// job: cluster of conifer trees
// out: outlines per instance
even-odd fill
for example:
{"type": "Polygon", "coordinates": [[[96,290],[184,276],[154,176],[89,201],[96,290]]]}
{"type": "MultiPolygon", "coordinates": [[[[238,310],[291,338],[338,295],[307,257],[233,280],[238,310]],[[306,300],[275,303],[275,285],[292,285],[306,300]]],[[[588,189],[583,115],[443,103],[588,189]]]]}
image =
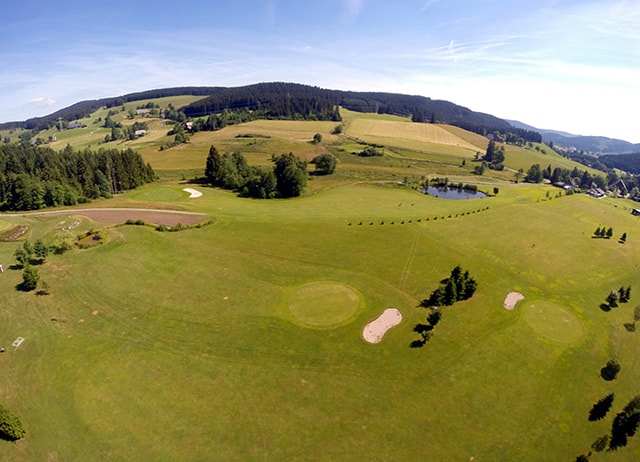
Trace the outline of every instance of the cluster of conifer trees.
{"type": "Polygon", "coordinates": [[[338,102],[332,92],[311,86],[281,83],[264,83],[236,88],[228,88],[205,99],[193,103],[185,107],[183,111],[187,117],[198,117],[222,112],[226,109],[234,112],[240,110],[256,111],[260,114],[260,118],[297,120],[326,120],[337,121],[341,120],[337,106],[338,102]]]}
{"type": "Polygon", "coordinates": [[[477,287],[477,283],[475,279],[470,276],[469,271],[463,271],[460,266],[456,266],[451,272],[450,276],[441,282],[440,286],[430,294],[429,298],[422,301],[420,305],[424,307],[437,306],[448,306],[452,305],[457,301],[465,300],[472,297],[477,287]]]}
{"type": "Polygon", "coordinates": [[[61,151],[22,144],[9,144],[0,146],[0,209],[14,211],[39,209],[64,205],[73,205],[101,197],[109,197],[113,194],[138,187],[155,179],[155,174],[150,164],[144,164],[141,156],[133,150],[103,149],[96,152],[89,149],[75,151],[69,146],[61,151]]]}
{"type": "Polygon", "coordinates": [[[271,157],[274,164],[273,170],[261,167],[249,166],[245,158],[241,153],[235,152],[231,156],[227,153],[220,155],[216,147],[211,145],[206,162],[205,171],[205,176],[208,182],[216,186],[237,191],[244,195],[257,198],[284,198],[300,196],[306,186],[307,180],[307,163],[290,153],[271,157]]]}

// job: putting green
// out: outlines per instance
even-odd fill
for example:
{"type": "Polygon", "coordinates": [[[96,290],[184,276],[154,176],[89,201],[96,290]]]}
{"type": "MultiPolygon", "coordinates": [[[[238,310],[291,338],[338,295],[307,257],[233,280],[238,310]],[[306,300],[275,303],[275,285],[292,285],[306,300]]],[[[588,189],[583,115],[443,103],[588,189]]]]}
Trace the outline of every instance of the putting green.
{"type": "Polygon", "coordinates": [[[353,320],[360,306],[360,297],[355,290],[341,283],[324,281],[311,283],[296,287],[288,297],[288,308],[298,321],[307,326],[324,328],[337,326],[353,320]]]}
{"type": "Polygon", "coordinates": [[[540,335],[556,342],[568,344],[576,342],[584,336],[584,328],[578,319],[571,313],[564,308],[554,304],[542,301],[533,301],[525,307],[525,318],[532,329],[540,335]]]}

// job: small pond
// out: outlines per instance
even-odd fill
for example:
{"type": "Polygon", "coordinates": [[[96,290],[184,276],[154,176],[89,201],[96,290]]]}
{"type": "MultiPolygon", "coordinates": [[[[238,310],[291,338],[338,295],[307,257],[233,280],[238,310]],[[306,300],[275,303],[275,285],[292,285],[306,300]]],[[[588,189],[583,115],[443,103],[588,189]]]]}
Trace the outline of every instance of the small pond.
{"type": "Polygon", "coordinates": [[[455,188],[439,187],[434,187],[430,186],[427,188],[422,188],[420,191],[425,194],[435,197],[457,200],[464,199],[484,198],[488,197],[486,194],[480,191],[474,191],[455,188]]]}

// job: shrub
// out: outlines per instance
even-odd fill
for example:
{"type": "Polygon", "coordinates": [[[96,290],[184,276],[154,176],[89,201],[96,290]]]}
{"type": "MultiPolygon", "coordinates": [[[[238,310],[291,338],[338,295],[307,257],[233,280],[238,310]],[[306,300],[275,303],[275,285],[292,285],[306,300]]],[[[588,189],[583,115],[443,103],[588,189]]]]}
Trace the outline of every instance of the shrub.
{"type": "Polygon", "coordinates": [[[620,370],[620,364],[615,360],[609,360],[605,366],[601,370],[601,376],[604,380],[608,381],[612,381],[616,379],[618,374],[620,370]]]}
{"type": "Polygon", "coordinates": [[[24,268],[23,275],[23,281],[21,285],[23,290],[28,291],[34,290],[37,286],[39,281],[39,275],[37,269],[29,265],[24,268]]]}
{"type": "Polygon", "coordinates": [[[10,441],[15,441],[23,437],[25,433],[25,431],[19,419],[5,408],[0,405],[0,438],[10,441]]]}

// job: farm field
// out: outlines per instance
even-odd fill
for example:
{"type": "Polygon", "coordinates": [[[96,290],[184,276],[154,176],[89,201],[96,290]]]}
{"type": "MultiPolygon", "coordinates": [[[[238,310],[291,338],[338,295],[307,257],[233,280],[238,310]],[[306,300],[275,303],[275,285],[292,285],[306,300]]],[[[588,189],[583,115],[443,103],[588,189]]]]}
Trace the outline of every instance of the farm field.
{"type": "MultiPolygon", "coordinates": [[[[0,290],[3,294],[0,328],[2,404],[20,416],[28,435],[14,444],[0,441],[0,460],[442,460],[507,461],[574,460],[610,429],[613,417],[640,391],[640,369],[635,365],[640,334],[626,329],[639,302],[640,221],[629,213],[634,203],[621,199],[596,199],[580,194],[565,196],[549,185],[514,184],[505,174],[470,175],[469,167],[453,166],[463,158],[448,150],[451,143],[474,144],[475,135],[436,125],[417,133],[410,123],[350,115],[345,134],[374,143],[379,129],[405,147],[407,155],[365,159],[350,154],[352,139],[330,134],[336,123],[260,121],[194,135],[188,145],[161,151],[152,143],[139,149],[161,175],[162,181],[84,207],[130,209],[164,209],[202,213],[201,225],[175,232],[159,232],[152,217],[139,226],[70,208],[62,215],[0,215],[0,234],[24,224],[29,230],[16,241],[0,242],[0,290]],[[308,159],[322,152],[334,152],[340,162],[334,176],[312,178],[304,196],[287,200],[251,200],[180,177],[186,172],[200,176],[211,143],[222,150],[245,152],[251,164],[269,165],[269,155],[286,149],[308,159]],[[93,231],[105,236],[104,243],[51,256],[37,269],[49,292],[48,296],[15,290],[22,278],[12,255],[25,239],[54,243],[63,235],[72,238],[93,231]],[[479,283],[473,298],[442,308],[442,318],[423,348],[412,348],[416,325],[425,322],[428,311],[418,306],[458,264],[479,283]],[[412,188],[420,178],[440,176],[444,172],[500,193],[489,198],[455,201],[426,196],[412,188]],[[375,345],[364,340],[362,330],[388,308],[397,308],[404,318],[375,345]],[[608,293],[622,286],[632,286],[631,301],[605,312],[601,307],[608,293]],[[588,411],[608,393],[616,393],[612,409],[604,419],[591,423],[588,411]],[[617,380],[606,382],[599,371],[612,358],[622,365],[617,380]],[[427,143],[441,146],[430,159],[409,154],[427,143]],[[511,312],[503,307],[505,297],[514,290],[525,295],[511,312]],[[592,239],[594,230],[602,225],[614,229],[613,239],[592,239]],[[309,143],[315,132],[323,133],[322,144],[309,143]],[[194,199],[183,188],[194,188],[204,194],[194,199]],[[25,339],[19,347],[10,346],[18,336],[25,339]],[[617,242],[623,231],[629,235],[625,244],[617,242]]],[[[640,440],[635,437],[617,451],[593,454],[593,461],[639,460],[640,440]]],[[[544,154],[528,150],[533,160],[544,154]]]]}

